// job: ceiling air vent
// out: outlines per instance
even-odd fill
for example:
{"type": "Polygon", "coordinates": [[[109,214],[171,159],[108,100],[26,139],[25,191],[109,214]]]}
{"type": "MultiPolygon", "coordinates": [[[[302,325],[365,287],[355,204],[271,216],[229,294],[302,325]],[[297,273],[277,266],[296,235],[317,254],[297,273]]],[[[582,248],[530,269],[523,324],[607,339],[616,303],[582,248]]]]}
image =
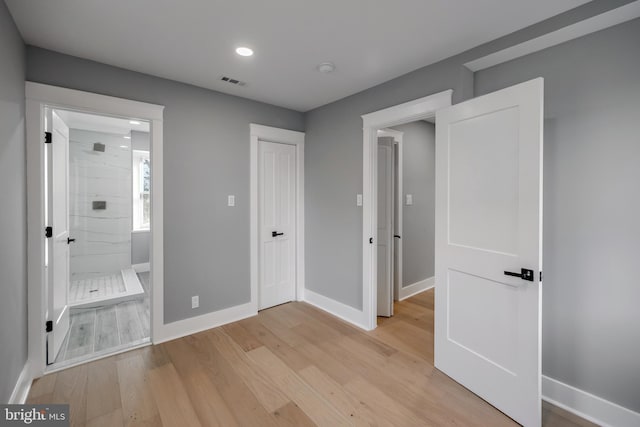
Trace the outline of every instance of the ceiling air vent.
{"type": "Polygon", "coordinates": [[[247,83],[230,77],[224,76],[220,79],[223,81],[234,85],[241,86],[245,86],[246,84],[247,83]]]}

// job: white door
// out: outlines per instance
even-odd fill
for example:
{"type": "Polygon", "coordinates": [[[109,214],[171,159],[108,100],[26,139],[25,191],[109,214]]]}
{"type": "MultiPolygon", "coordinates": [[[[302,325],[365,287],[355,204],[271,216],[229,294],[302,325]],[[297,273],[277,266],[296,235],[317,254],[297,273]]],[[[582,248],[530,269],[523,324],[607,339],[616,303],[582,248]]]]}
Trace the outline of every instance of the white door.
{"type": "Polygon", "coordinates": [[[259,309],[263,309],[294,300],[295,296],[296,216],[296,147],[292,145],[259,141],[259,229],[260,236],[259,259],[260,276],[259,295],[259,309]]]}
{"type": "Polygon", "coordinates": [[[378,142],[378,194],[377,201],[378,205],[377,254],[377,315],[388,317],[393,316],[393,240],[394,222],[393,218],[394,206],[393,200],[394,188],[394,139],[390,137],[379,137],[378,142]]]}
{"type": "Polygon", "coordinates": [[[48,157],[48,218],[49,224],[52,228],[52,236],[49,240],[48,287],[48,307],[47,320],[52,322],[52,330],[48,333],[47,342],[47,363],[52,364],[58,354],[69,328],[69,318],[68,295],[70,275],[70,267],[68,197],[69,130],[66,125],[54,111],[48,110],[47,126],[53,140],[48,146],[49,153],[48,157]]]}
{"type": "Polygon", "coordinates": [[[541,285],[539,281],[542,259],[542,209],[543,79],[540,78],[455,105],[438,112],[436,118],[436,239],[435,366],[524,426],[539,426],[541,422],[541,347],[541,285]],[[522,279],[508,273],[523,274],[522,279]]]}
{"type": "MultiPolygon", "coordinates": [[[[402,215],[403,211],[402,198],[402,185],[401,144],[394,142],[394,204],[394,240],[393,249],[394,253],[393,266],[394,279],[393,288],[393,300],[399,300],[399,294],[403,279],[402,268],[402,243],[401,239],[402,233],[402,215]]],[[[393,303],[392,305],[392,315],[393,313],[393,303]]]]}

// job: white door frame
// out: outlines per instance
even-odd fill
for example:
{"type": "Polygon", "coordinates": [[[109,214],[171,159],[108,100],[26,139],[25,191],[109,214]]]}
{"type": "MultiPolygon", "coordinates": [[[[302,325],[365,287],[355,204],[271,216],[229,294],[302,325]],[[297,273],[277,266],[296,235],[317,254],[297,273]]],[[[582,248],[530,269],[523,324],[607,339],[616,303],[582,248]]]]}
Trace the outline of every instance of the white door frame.
{"type": "Polygon", "coordinates": [[[450,106],[453,90],[450,89],[442,92],[367,114],[362,116],[363,122],[363,244],[362,248],[363,258],[362,286],[363,290],[362,317],[358,323],[368,330],[374,330],[377,326],[377,288],[377,249],[375,243],[377,239],[377,137],[377,130],[434,117],[437,110],[450,106]]]}
{"type": "MultiPolygon", "coordinates": [[[[394,143],[398,148],[398,155],[393,157],[397,164],[395,168],[396,179],[394,176],[394,183],[397,187],[397,191],[395,195],[395,204],[397,207],[397,215],[394,214],[394,233],[402,236],[403,232],[403,136],[404,132],[393,129],[386,128],[377,131],[377,137],[390,137],[394,138],[394,143]]],[[[394,268],[394,301],[398,301],[400,297],[399,293],[402,286],[403,274],[402,264],[403,260],[403,246],[402,237],[399,239],[397,248],[395,248],[396,241],[394,236],[394,259],[395,263],[394,268]]]]}
{"type": "Polygon", "coordinates": [[[304,234],[304,145],[305,133],[250,123],[250,268],[251,300],[257,313],[259,302],[259,196],[258,192],[259,184],[259,173],[258,145],[260,140],[269,142],[293,145],[296,147],[296,178],[297,182],[296,201],[296,232],[295,289],[296,301],[304,300],[305,276],[304,249],[305,245],[304,234]]]}
{"type": "Polygon", "coordinates": [[[47,369],[45,353],[45,323],[47,278],[45,272],[45,205],[44,170],[45,165],[44,122],[44,106],[126,118],[137,118],[149,121],[151,126],[151,158],[152,162],[151,183],[152,202],[151,209],[151,302],[151,339],[155,344],[162,335],[164,314],[163,291],[163,139],[163,106],[31,82],[25,82],[26,98],[27,214],[28,233],[27,240],[28,278],[28,365],[31,378],[36,378],[55,369],[47,369]]]}

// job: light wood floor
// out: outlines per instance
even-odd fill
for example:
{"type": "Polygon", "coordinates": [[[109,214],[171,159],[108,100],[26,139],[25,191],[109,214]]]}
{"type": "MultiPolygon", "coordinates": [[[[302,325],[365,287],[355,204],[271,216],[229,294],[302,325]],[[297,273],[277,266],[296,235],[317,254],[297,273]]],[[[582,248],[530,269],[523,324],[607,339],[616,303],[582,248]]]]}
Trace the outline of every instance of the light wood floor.
{"type": "MultiPolygon", "coordinates": [[[[380,326],[372,333],[365,333],[305,303],[291,303],[265,310],[255,317],[159,345],[136,350],[52,374],[35,381],[28,399],[29,403],[70,403],[72,425],[103,426],[141,425],[154,426],[340,426],[344,425],[411,426],[445,425],[468,426],[513,426],[514,422],[433,367],[433,291],[428,291],[395,305],[396,317],[379,320],[380,326]]],[[[543,409],[544,427],[593,425],[546,403],[543,409]]]]}

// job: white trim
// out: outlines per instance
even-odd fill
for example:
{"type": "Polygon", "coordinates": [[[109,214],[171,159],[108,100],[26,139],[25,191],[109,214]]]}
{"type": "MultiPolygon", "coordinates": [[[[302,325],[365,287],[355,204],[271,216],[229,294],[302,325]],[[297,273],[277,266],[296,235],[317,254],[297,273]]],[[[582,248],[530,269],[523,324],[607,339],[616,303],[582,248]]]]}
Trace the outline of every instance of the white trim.
{"type": "Polygon", "coordinates": [[[50,374],[64,370],[87,363],[96,361],[128,352],[153,345],[149,338],[144,338],[125,345],[118,346],[116,350],[110,349],[106,349],[99,352],[88,355],[84,357],[81,356],[76,359],[72,359],[67,361],[56,362],[55,364],[48,367],[46,374],[50,374]]]}
{"type": "Polygon", "coordinates": [[[584,20],[543,35],[463,64],[473,72],[478,71],[551,47],[634,19],[640,16],[640,1],[636,1],[584,20]]]}
{"type": "Polygon", "coordinates": [[[304,232],[305,228],[304,215],[304,143],[305,133],[250,123],[250,267],[251,301],[255,306],[256,313],[258,309],[259,267],[259,248],[258,169],[258,140],[295,145],[296,149],[296,172],[297,188],[296,201],[297,205],[296,210],[296,301],[303,301],[305,293],[305,237],[304,232]]]}
{"type": "Polygon", "coordinates": [[[352,307],[307,289],[306,288],[304,301],[343,320],[356,326],[362,329],[367,329],[366,322],[363,312],[352,307]]]}
{"type": "Polygon", "coordinates": [[[45,241],[43,237],[44,223],[44,147],[43,140],[44,126],[43,113],[46,106],[117,117],[135,118],[150,121],[151,127],[152,184],[151,265],[151,297],[152,301],[151,320],[151,334],[153,343],[163,334],[164,303],[163,260],[163,106],[31,82],[25,82],[26,100],[27,174],[28,272],[28,358],[34,379],[41,376],[46,372],[44,323],[47,304],[46,295],[46,280],[44,262],[44,253],[45,241]]]}
{"type": "Polygon", "coordinates": [[[104,95],[27,81],[25,84],[25,93],[27,99],[43,101],[50,106],[62,108],[73,108],[83,111],[103,115],[110,115],[115,117],[134,118],[152,121],[162,121],[164,106],[104,95]]]}
{"type": "Polygon", "coordinates": [[[578,416],[595,423],[604,427],[632,427],[640,425],[640,413],[636,412],[554,379],[543,375],[542,378],[542,399],[554,405],[573,413],[578,416]]]}
{"type": "Polygon", "coordinates": [[[145,272],[149,272],[150,270],[150,263],[148,262],[146,263],[134,264],[131,266],[133,270],[137,273],[145,272]]]}
{"type": "Polygon", "coordinates": [[[377,293],[375,288],[377,271],[377,250],[376,246],[377,234],[376,190],[377,186],[377,149],[375,149],[377,142],[377,130],[433,117],[437,110],[450,106],[453,90],[447,90],[442,92],[362,116],[363,122],[363,236],[362,248],[363,258],[362,270],[363,304],[362,302],[365,329],[372,330],[377,327],[377,293]],[[373,238],[374,244],[370,244],[369,238],[373,238]]]}
{"type": "MultiPolygon", "coordinates": [[[[394,215],[394,227],[398,230],[394,230],[394,234],[402,236],[403,232],[403,154],[404,147],[403,142],[403,132],[388,128],[378,130],[377,137],[393,137],[398,148],[398,152],[397,160],[398,166],[394,169],[398,176],[397,182],[394,181],[398,189],[395,202],[398,208],[398,215],[394,215]]],[[[397,241],[394,236],[393,240],[394,244],[394,263],[393,269],[394,273],[394,300],[400,300],[400,291],[403,281],[403,243],[401,239],[397,241]],[[395,243],[398,243],[398,247],[395,249],[395,243]],[[395,262],[396,257],[398,262],[395,262]]]]}
{"type": "Polygon", "coordinates": [[[400,288],[399,296],[399,300],[401,301],[416,295],[429,289],[433,288],[435,284],[433,275],[432,277],[419,281],[407,286],[400,288]]]}
{"type": "Polygon", "coordinates": [[[33,378],[31,370],[31,366],[29,361],[27,361],[24,366],[16,382],[15,386],[11,395],[9,399],[8,404],[24,404],[27,398],[32,384],[33,378]]]}
{"type": "Polygon", "coordinates": [[[162,335],[154,339],[154,344],[157,344],[200,332],[201,331],[217,327],[257,315],[256,304],[252,301],[247,303],[212,312],[202,315],[181,320],[164,325],[162,331],[162,335]]]}

